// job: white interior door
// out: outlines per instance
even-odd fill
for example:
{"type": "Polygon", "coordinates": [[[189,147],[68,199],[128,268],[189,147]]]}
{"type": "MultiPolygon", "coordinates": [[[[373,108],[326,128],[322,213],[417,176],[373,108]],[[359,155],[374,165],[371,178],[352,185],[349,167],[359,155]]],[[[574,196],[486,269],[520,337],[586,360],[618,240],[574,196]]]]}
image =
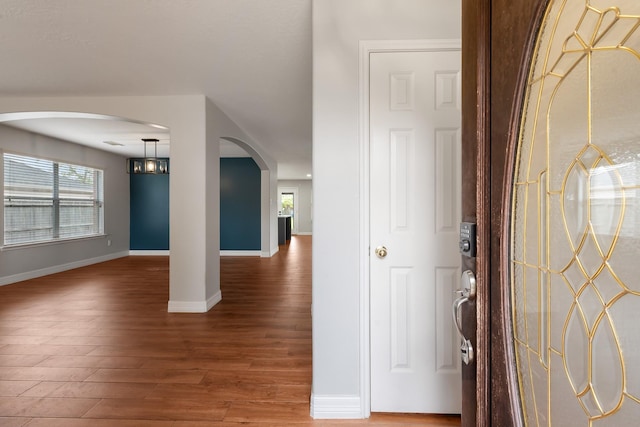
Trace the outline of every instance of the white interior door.
{"type": "Polygon", "coordinates": [[[460,413],[461,400],[460,356],[451,313],[451,306],[460,275],[457,231],[460,214],[459,202],[460,188],[460,51],[437,51],[433,52],[398,52],[372,53],[370,57],[370,254],[371,378],[371,411],[383,412],[460,413]],[[376,248],[386,247],[386,257],[376,255],[376,248]]]}

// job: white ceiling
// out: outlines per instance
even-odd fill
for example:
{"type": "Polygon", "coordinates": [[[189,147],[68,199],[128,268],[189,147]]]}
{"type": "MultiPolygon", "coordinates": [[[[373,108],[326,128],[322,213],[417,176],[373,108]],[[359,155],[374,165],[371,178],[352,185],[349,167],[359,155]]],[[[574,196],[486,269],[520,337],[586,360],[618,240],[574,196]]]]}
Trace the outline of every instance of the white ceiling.
{"type": "MultiPolygon", "coordinates": [[[[205,94],[278,162],[279,179],[306,179],[311,172],[311,0],[0,0],[0,96],[27,96],[186,95],[205,94]]],[[[159,138],[158,153],[163,156],[169,143],[168,131],[136,123],[87,119],[51,118],[47,119],[25,119],[8,123],[22,128],[127,155],[142,155],[142,138],[159,138]],[[103,141],[112,141],[123,145],[108,145],[103,141]]]]}

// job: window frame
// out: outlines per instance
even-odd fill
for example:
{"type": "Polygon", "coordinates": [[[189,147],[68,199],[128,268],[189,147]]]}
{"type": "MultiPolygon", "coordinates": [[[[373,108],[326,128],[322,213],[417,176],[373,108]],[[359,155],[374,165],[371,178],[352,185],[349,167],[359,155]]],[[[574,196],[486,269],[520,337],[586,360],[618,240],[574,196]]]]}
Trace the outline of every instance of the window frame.
{"type": "Polygon", "coordinates": [[[77,162],[64,161],[32,154],[0,150],[0,186],[3,196],[3,208],[0,212],[0,226],[2,230],[2,238],[0,242],[0,249],[5,250],[39,246],[53,245],[72,241],[96,239],[106,236],[105,229],[105,191],[104,187],[105,175],[105,169],[77,162]],[[52,233],[53,237],[46,239],[7,243],[6,238],[6,224],[5,167],[6,155],[17,156],[38,161],[50,162],[52,166],[52,180],[51,184],[53,191],[51,197],[37,198],[41,200],[51,201],[52,211],[52,233]],[[97,208],[97,217],[92,225],[98,228],[98,232],[60,237],[61,220],[60,209],[64,206],[64,202],[80,200],[91,201],[97,208]],[[94,187],[91,199],[60,197],[60,172],[61,166],[83,168],[90,170],[94,176],[94,187]]]}

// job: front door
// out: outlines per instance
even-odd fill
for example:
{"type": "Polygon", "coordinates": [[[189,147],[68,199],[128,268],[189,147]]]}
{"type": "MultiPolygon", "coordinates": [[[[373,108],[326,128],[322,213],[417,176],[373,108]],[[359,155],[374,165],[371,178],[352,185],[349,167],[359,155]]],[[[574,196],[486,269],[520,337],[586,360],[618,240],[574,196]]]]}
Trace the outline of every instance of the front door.
{"type": "Polygon", "coordinates": [[[456,235],[459,216],[460,122],[459,93],[460,51],[453,50],[426,52],[379,52],[370,54],[370,161],[371,327],[371,411],[383,412],[460,413],[460,361],[450,308],[460,273],[456,235]]]}
{"type": "Polygon", "coordinates": [[[462,307],[463,333],[471,340],[476,356],[473,362],[462,367],[462,426],[486,425],[499,426],[521,425],[520,406],[510,327],[511,320],[506,266],[503,249],[509,243],[503,202],[510,191],[505,190],[505,179],[514,168],[508,153],[509,143],[518,133],[519,103],[521,99],[521,79],[526,76],[522,58],[530,58],[540,11],[546,0],[463,0],[462,6],[462,217],[464,221],[477,223],[477,258],[462,257],[462,268],[470,270],[476,275],[477,289],[476,299],[462,307]]]}
{"type": "Polygon", "coordinates": [[[463,141],[463,164],[477,164],[477,189],[475,205],[462,213],[475,216],[479,226],[478,257],[473,264],[478,276],[477,326],[478,364],[475,368],[478,380],[465,382],[464,388],[476,399],[463,400],[463,425],[578,425],[582,426],[635,425],[640,414],[639,337],[633,326],[640,306],[637,258],[640,235],[640,169],[639,90],[640,8],[635,0],[590,1],[586,0],[490,0],[463,2],[463,34],[465,82],[463,141]]]}

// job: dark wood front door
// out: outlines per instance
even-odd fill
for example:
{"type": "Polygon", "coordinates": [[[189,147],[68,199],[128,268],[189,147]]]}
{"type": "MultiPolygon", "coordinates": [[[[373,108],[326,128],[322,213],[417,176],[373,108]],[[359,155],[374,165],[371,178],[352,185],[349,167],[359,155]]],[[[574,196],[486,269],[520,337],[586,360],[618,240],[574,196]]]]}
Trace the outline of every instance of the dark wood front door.
{"type": "Polygon", "coordinates": [[[462,220],[477,223],[477,258],[463,258],[463,269],[471,269],[476,274],[478,287],[476,300],[463,308],[463,330],[470,336],[476,355],[476,362],[463,367],[463,399],[462,426],[506,426],[522,424],[517,393],[515,370],[510,348],[509,328],[505,327],[510,318],[507,312],[505,271],[507,263],[501,248],[507,244],[503,208],[507,195],[505,181],[513,169],[513,143],[517,135],[523,91],[522,86],[526,75],[535,37],[547,0],[462,0],[462,68],[463,72],[462,155],[462,220]]]}

